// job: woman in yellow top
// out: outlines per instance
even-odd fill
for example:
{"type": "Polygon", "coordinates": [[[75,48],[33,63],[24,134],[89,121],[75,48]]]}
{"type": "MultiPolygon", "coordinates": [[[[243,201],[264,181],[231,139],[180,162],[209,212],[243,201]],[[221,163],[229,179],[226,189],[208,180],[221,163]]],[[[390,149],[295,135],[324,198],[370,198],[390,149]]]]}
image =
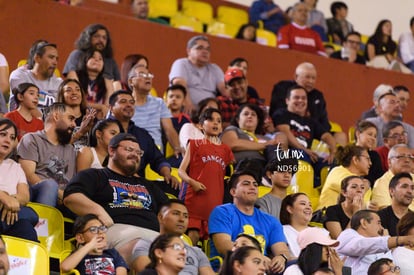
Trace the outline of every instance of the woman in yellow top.
{"type": "MultiPolygon", "coordinates": [[[[320,196],[319,204],[317,209],[321,209],[338,203],[338,198],[341,191],[341,181],[345,178],[352,175],[361,176],[365,176],[368,174],[371,162],[368,152],[365,148],[352,144],[342,147],[338,147],[335,158],[339,166],[334,167],[329,173],[327,177],[320,196]]],[[[368,181],[366,183],[367,191],[364,196],[364,201],[369,202],[371,194],[368,181]]]]}

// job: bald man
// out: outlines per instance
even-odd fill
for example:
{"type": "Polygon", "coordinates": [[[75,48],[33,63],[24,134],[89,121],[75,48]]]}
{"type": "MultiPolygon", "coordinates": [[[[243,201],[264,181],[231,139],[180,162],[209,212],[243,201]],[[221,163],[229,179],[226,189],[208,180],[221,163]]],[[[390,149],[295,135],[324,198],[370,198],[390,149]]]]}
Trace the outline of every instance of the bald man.
{"type": "MultiPolygon", "coordinates": [[[[304,87],[307,93],[308,107],[308,114],[321,125],[325,130],[330,132],[331,128],[326,107],[326,102],[324,98],[323,93],[315,88],[317,77],[317,72],[316,67],[311,63],[305,62],[298,65],[295,70],[294,76],[294,80],[287,80],[281,81],[274,85],[272,93],[269,115],[272,116],[274,112],[278,109],[286,108],[286,102],[285,100],[288,90],[295,85],[298,85],[304,87]]],[[[342,132],[338,132],[333,134],[337,142],[342,145],[346,145],[347,141],[346,135],[342,132]]]]}

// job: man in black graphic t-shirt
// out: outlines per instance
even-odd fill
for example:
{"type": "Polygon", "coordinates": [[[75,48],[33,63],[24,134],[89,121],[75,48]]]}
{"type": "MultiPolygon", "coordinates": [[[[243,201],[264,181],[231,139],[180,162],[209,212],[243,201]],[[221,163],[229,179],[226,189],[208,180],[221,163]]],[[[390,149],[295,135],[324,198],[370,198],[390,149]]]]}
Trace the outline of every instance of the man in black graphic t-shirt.
{"type": "Polygon", "coordinates": [[[136,175],[140,163],[140,159],[143,153],[135,137],[126,133],[121,133],[113,138],[109,145],[109,162],[107,168],[101,169],[90,169],[82,171],[75,176],[65,190],[64,203],[71,211],[80,216],[90,213],[96,214],[105,225],[109,227],[107,234],[109,248],[116,248],[128,263],[133,246],[139,238],[151,238],[159,234],[159,225],[156,215],[159,206],[168,200],[165,194],[155,185],[136,175]]]}

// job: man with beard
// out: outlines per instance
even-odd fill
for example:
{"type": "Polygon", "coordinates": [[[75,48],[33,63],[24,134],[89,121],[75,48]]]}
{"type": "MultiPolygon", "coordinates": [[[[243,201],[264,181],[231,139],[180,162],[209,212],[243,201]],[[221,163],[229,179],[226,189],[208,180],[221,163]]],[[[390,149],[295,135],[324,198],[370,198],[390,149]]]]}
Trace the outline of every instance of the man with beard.
{"type": "Polygon", "coordinates": [[[160,185],[164,191],[178,196],[178,192],[177,190],[180,186],[179,181],[171,175],[171,166],[167,161],[161,152],[155,144],[154,140],[146,130],[135,125],[135,124],[131,119],[134,115],[135,111],[134,107],[135,101],[131,93],[125,90],[119,90],[112,94],[109,100],[111,114],[110,119],[116,120],[119,124],[121,133],[124,132],[131,134],[137,138],[140,148],[145,152],[141,157],[138,172],[139,176],[145,177],[145,167],[149,164],[152,170],[163,176],[166,183],[171,185],[171,189],[166,186],[168,185],[160,185]]]}
{"type": "Polygon", "coordinates": [[[63,75],[69,78],[78,79],[76,72],[76,70],[79,60],[82,60],[82,56],[92,49],[96,49],[102,52],[104,63],[104,71],[103,75],[105,80],[105,84],[107,91],[107,98],[114,91],[121,89],[120,74],[117,64],[113,58],[113,52],[109,30],[104,25],[98,24],[93,24],[86,27],[82,32],[76,42],[76,49],[70,53],[63,70],[63,75]]]}
{"type": "Polygon", "coordinates": [[[409,207],[413,200],[414,184],[411,175],[408,173],[399,173],[394,176],[391,180],[389,184],[389,191],[391,199],[391,205],[378,211],[378,215],[380,216],[382,223],[383,227],[388,230],[390,236],[397,236],[397,224],[404,215],[410,211],[408,207],[409,207]]]}
{"type": "Polygon", "coordinates": [[[160,205],[165,203],[169,200],[164,193],[155,185],[138,176],[136,172],[140,164],[141,158],[144,153],[141,149],[137,140],[133,135],[126,133],[121,133],[111,139],[108,147],[109,155],[108,167],[101,169],[90,169],[79,172],[71,181],[65,190],[64,197],[64,205],[80,217],[89,213],[97,215],[102,222],[109,228],[107,234],[109,248],[115,248],[127,262],[131,262],[132,249],[140,238],[153,239],[159,234],[159,226],[157,215],[160,205]]]}
{"type": "MultiPolygon", "coordinates": [[[[59,85],[62,81],[62,79],[55,76],[54,72],[57,66],[58,58],[58,53],[57,46],[44,40],[39,40],[34,42],[30,50],[28,64],[20,67],[10,73],[10,90],[12,90],[22,83],[31,83],[36,85],[39,89],[39,98],[38,107],[43,108],[53,104],[56,100],[59,85]]],[[[9,99],[9,111],[17,109],[18,105],[12,93],[9,99]]],[[[37,117],[41,116],[39,112],[33,114],[37,117]]]]}
{"type": "Polygon", "coordinates": [[[19,158],[19,163],[24,171],[31,190],[31,201],[37,202],[53,206],[57,206],[57,199],[61,200],[63,196],[63,190],[76,171],[75,163],[76,155],[74,148],[70,143],[75,123],[76,118],[72,110],[62,103],[55,103],[44,110],[46,115],[44,125],[44,130],[24,135],[17,148],[17,154],[19,158]]]}

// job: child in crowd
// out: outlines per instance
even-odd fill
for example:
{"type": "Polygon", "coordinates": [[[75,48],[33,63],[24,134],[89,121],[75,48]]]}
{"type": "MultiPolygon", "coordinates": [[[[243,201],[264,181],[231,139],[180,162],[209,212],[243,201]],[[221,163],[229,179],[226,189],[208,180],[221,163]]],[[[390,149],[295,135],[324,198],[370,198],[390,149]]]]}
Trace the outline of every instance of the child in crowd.
{"type": "Polygon", "coordinates": [[[185,113],[183,111],[184,103],[187,92],[185,87],[179,84],[173,85],[167,88],[166,95],[166,104],[168,108],[173,116],[172,118],[173,125],[178,134],[182,126],[186,123],[190,123],[191,121],[190,117],[185,113]]]}
{"type": "Polygon", "coordinates": [[[37,109],[37,105],[39,100],[39,88],[35,85],[31,83],[22,83],[12,90],[14,97],[18,105],[17,109],[5,114],[4,117],[8,118],[15,123],[18,129],[18,140],[20,140],[24,134],[31,132],[35,132],[44,129],[43,121],[41,119],[37,118],[32,115],[32,111],[37,109]]]}
{"type": "MultiPolygon", "coordinates": [[[[166,93],[166,99],[165,97],[166,104],[172,115],[171,119],[173,126],[176,131],[178,135],[183,125],[187,123],[191,123],[191,119],[187,114],[183,112],[185,98],[187,93],[186,88],[180,84],[176,84],[168,87],[166,93]]],[[[165,150],[165,154],[168,160],[172,167],[179,167],[182,160],[182,156],[176,157],[174,155],[174,149],[167,143],[167,139],[163,130],[163,137],[162,135],[165,150]]]]}
{"type": "Polygon", "coordinates": [[[89,107],[94,108],[97,112],[96,116],[98,119],[102,119],[106,116],[108,109],[107,105],[109,97],[112,91],[108,91],[105,81],[104,74],[104,60],[102,52],[94,48],[93,50],[86,52],[83,57],[80,61],[77,68],[76,73],[80,83],[84,91],[87,91],[86,99],[89,107]]]}
{"type": "Polygon", "coordinates": [[[182,179],[184,184],[180,192],[180,199],[184,200],[189,212],[188,236],[192,239],[193,244],[197,244],[199,240],[208,238],[208,220],[210,213],[215,206],[222,204],[224,193],[224,178],[226,166],[234,161],[234,157],[230,148],[226,145],[221,143],[219,136],[222,131],[222,124],[220,111],[216,109],[210,108],[204,111],[200,116],[199,123],[204,135],[204,139],[196,140],[190,139],[188,145],[184,158],[179,168],[179,175],[182,179]]]}
{"type": "Polygon", "coordinates": [[[68,272],[71,270],[76,268],[81,274],[102,274],[125,275],[127,274],[127,265],[122,257],[115,249],[108,249],[107,247],[106,234],[107,228],[97,216],[93,214],[89,214],[77,218],[74,224],[74,232],[77,244],[77,249],[62,262],[60,266],[62,272],[68,272]]]}

